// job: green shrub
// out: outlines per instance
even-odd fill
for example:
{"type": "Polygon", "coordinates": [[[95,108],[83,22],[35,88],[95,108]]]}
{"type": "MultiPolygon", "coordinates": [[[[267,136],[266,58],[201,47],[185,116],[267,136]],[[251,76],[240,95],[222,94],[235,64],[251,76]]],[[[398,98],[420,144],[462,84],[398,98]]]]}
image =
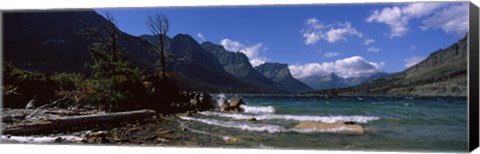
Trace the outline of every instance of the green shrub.
{"type": "Polygon", "coordinates": [[[84,82],[85,78],[82,74],[78,73],[55,73],[54,75],[50,76],[51,81],[52,80],[59,86],[60,90],[78,90],[84,82]]]}
{"type": "Polygon", "coordinates": [[[9,63],[4,63],[3,71],[4,79],[3,88],[2,88],[4,96],[4,107],[11,108],[22,108],[26,105],[29,100],[33,99],[34,96],[36,96],[36,107],[50,102],[54,99],[55,95],[55,90],[59,87],[45,74],[36,72],[32,72],[23,70],[16,68],[13,64],[9,63]]]}

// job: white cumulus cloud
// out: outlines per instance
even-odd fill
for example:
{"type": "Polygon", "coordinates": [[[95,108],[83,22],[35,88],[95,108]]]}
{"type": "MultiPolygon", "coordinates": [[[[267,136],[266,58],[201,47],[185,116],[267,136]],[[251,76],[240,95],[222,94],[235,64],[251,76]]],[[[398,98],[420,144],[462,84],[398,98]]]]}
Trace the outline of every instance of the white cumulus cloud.
{"type": "Polygon", "coordinates": [[[305,39],[305,44],[309,45],[313,45],[320,40],[321,37],[319,33],[315,32],[310,32],[308,33],[304,33],[303,36],[305,39]]]}
{"type": "Polygon", "coordinates": [[[422,30],[433,29],[441,28],[445,33],[455,35],[459,35],[463,36],[468,31],[469,27],[469,8],[467,3],[463,3],[459,5],[452,5],[448,7],[447,7],[440,11],[435,13],[432,17],[428,18],[423,21],[424,25],[422,26],[422,30]]]}
{"type": "Polygon", "coordinates": [[[328,52],[324,54],[324,58],[325,57],[329,58],[339,56],[340,54],[336,52],[328,52]]]}
{"type": "Polygon", "coordinates": [[[347,41],[347,37],[355,36],[359,37],[363,37],[363,33],[362,33],[352,26],[350,22],[341,23],[339,22],[331,24],[325,24],[321,23],[318,19],[314,18],[311,18],[306,20],[305,24],[307,27],[302,30],[302,36],[303,36],[305,40],[304,41],[306,45],[313,45],[315,44],[322,39],[330,43],[333,43],[341,41],[347,41]]]}
{"type": "Polygon", "coordinates": [[[411,3],[408,5],[402,8],[402,13],[410,18],[419,18],[430,15],[433,12],[437,9],[445,5],[447,3],[441,3],[432,2],[428,3],[411,3]]]}
{"type": "Polygon", "coordinates": [[[426,58],[424,57],[414,56],[412,57],[411,57],[404,59],[405,64],[406,62],[405,67],[408,68],[415,65],[420,62],[424,60],[426,58]]]}
{"type": "Polygon", "coordinates": [[[198,37],[203,41],[207,41],[206,40],[202,33],[198,33],[197,36],[198,37]]]}
{"type": "Polygon", "coordinates": [[[246,45],[239,42],[228,39],[222,39],[220,43],[226,50],[234,52],[238,51],[243,53],[244,54],[248,57],[250,62],[254,67],[262,64],[265,63],[267,58],[263,57],[261,52],[265,52],[268,48],[263,45],[263,43],[259,43],[252,45],[246,45]]]}
{"type": "Polygon", "coordinates": [[[450,3],[428,2],[425,3],[411,3],[407,5],[401,6],[386,7],[380,10],[376,10],[368,17],[366,21],[369,22],[381,23],[385,24],[389,27],[390,31],[389,36],[391,38],[404,36],[410,30],[409,23],[412,20],[417,19],[422,20],[424,25],[420,29],[426,30],[432,28],[442,28],[445,32],[450,34],[455,33],[462,33],[468,30],[468,7],[467,3],[450,3]]]}
{"type": "Polygon", "coordinates": [[[351,27],[351,23],[347,22],[343,24],[338,24],[341,26],[336,28],[332,27],[326,32],[326,40],[330,43],[334,43],[339,41],[342,40],[346,41],[348,39],[345,37],[349,36],[353,36],[362,37],[363,35],[363,34],[355,29],[356,28],[351,27]]]}
{"type": "Polygon", "coordinates": [[[405,35],[408,29],[407,26],[408,22],[407,18],[403,17],[402,14],[401,8],[394,6],[396,7],[389,7],[385,8],[381,11],[377,10],[374,11],[373,14],[368,17],[367,22],[372,22],[383,23],[387,25],[390,29],[390,36],[391,38],[405,35]]]}
{"type": "Polygon", "coordinates": [[[337,60],[333,62],[316,63],[312,63],[301,65],[290,65],[289,68],[291,72],[292,76],[298,79],[307,77],[312,76],[322,76],[327,75],[333,72],[339,76],[344,78],[355,77],[368,76],[380,72],[384,72],[383,68],[385,64],[382,62],[378,63],[365,60],[363,57],[357,56],[337,60]]]}

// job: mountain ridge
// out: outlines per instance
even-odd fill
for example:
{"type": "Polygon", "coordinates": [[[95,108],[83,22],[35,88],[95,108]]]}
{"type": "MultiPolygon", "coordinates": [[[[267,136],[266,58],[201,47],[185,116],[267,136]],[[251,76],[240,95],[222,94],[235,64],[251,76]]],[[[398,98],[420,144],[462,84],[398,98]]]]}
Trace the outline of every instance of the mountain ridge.
{"type": "MultiPolygon", "coordinates": [[[[92,62],[88,49],[94,41],[86,36],[77,35],[82,28],[93,27],[100,28],[99,23],[107,20],[92,10],[82,10],[80,11],[30,12],[26,13],[10,12],[4,12],[3,16],[4,26],[4,61],[9,62],[22,69],[50,74],[57,72],[77,72],[88,74],[83,64],[92,62]]],[[[174,71],[178,79],[186,83],[187,90],[203,90],[215,92],[244,92],[258,93],[281,92],[287,91],[295,93],[313,90],[311,84],[308,85],[292,77],[287,64],[275,63],[266,63],[256,67],[252,67],[244,53],[226,51],[223,46],[207,42],[200,44],[187,34],[179,34],[167,40],[166,49],[170,59],[166,68],[174,71]]],[[[466,96],[467,49],[466,44],[467,37],[465,37],[449,47],[431,53],[427,59],[401,72],[388,75],[374,80],[358,79],[345,80],[334,74],[330,74],[330,82],[324,82],[332,87],[340,85],[338,92],[342,95],[378,95],[421,96],[466,96]],[[356,83],[360,82],[364,83],[354,87],[342,87],[348,83],[356,83]]],[[[123,48],[131,63],[135,66],[143,69],[145,73],[156,73],[156,66],[159,56],[151,46],[146,45],[145,41],[149,41],[155,44],[154,36],[144,35],[137,37],[121,32],[119,39],[119,43],[123,48]]],[[[100,29],[99,33],[103,33],[100,29]]]]}
{"type": "Polygon", "coordinates": [[[396,73],[377,79],[369,81],[356,87],[346,88],[338,90],[340,95],[349,96],[357,96],[361,95],[366,96],[443,96],[457,96],[466,97],[468,92],[467,89],[467,40],[468,38],[466,34],[463,38],[448,47],[438,50],[430,54],[426,59],[407,69],[401,72],[396,73]]]}
{"type": "Polygon", "coordinates": [[[288,67],[288,64],[280,63],[266,62],[254,68],[268,78],[278,83],[282,86],[288,89],[292,92],[305,92],[312,91],[313,89],[302,82],[296,79],[292,76],[288,67]]]}
{"type": "Polygon", "coordinates": [[[314,89],[319,90],[337,88],[343,88],[355,86],[361,84],[370,80],[375,79],[382,77],[386,75],[386,73],[381,72],[372,74],[368,76],[354,77],[347,78],[343,78],[339,76],[332,72],[328,75],[320,76],[310,76],[298,79],[299,80],[314,89]]]}
{"type": "Polygon", "coordinates": [[[238,77],[243,80],[243,81],[263,88],[270,89],[274,92],[285,92],[281,86],[277,83],[271,80],[264,76],[256,70],[253,67],[250,63],[247,56],[240,52],[235,52],[227,51],[223,46],[215,44],[211,42],[202,42],[202,46],[205,50],[209,51],[214,54],[222,65],[224,70],[238,77]]]}

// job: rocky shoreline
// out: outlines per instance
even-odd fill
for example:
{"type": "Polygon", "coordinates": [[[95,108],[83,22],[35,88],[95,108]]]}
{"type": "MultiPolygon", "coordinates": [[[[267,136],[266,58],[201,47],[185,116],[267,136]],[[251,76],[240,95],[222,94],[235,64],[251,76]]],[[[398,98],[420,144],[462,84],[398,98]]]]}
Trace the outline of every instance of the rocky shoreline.
{"type": "MultiPolygon", "coordinates": [[[[117,125],[109,125],[111,124],[102,125],[86,130],[60,132],[56,133],[31,135],[15,135],[3,134],[0,138],[0,142],[5,143],[37,143],[46,144],[50,143],[59,144],[65,143],[88,144],[110,144],[114,145],[118,144],[125,145],[149,145],[172,146],[187,146],[191,147],[208,146],[226,146],[234,144],[236,140],[225,136],[217,136],[205,133],[198,132],[183,125],[181,120],[176,115],[186,115],[192,113],[188,113],[170,114],[169,115],[157,114],[149,118],[138,120],[134,122],[124,123],[117,125]]],[[[61,109],[2,109],[2,130],[11,126],[65,116],[66,114],[73,115],[82,115],[86,114],[103,113],[98,111],[67,110],[61,109]]]]}
{"type": "MultiPolygon", "coordinates": [[[[193,106],[201,104],[205,105],[207,98],[209,103],[214,107],[215,112],[242,112],[241,106],[246,103],[239,97],[233,97],[229,99],[225,97],[221,97],[217,99],[215,104],[209,96],[201,95],[191,95],[200,98],[200,100],[192,99],[187,103],[182,103],[177,109],[188,107],[189,109],[184,112],[169,114],[146,109],[140,110],[117,112],[107,112],[99,110],[85,109],[69,109],[49,108],[21,109],[1,108],[1,115],[2,121],[1,130],[3,130],[0,140],[1,143],[25,143],[48,144],[70,144],[68,143],[80,144],[124,145],[161,146],[209,147],[259,147],[239,137],[214,134],[217,132],[208,132],[189,127],[190,122],[180,117],[194,117],[199,115],[193,106]]],[[[331,123],[313,122],[305,121],[297,124],[293,129],[300,131],[315,132],[332,132],[330,130],[339,130],[333,132],[344,134],[356,134],[361,135],[365,133],[364,128],[360,125],[353,122],[343,122],[331,123]]],[[[246,120],[252,122],[258,121],[254,118],[246,120]]]]}
{"type": "Polygon", "coordinates": [[[208,108],[224,111],[241,111],[240,105],[244,104],[243,100],[237,96],[230,99],[222,98],[218,101],[222,103],[216,104],[209,94],[194,92],[181,94],[185,100],[172,104],[172,109],[180,112],[172,113],[158,113],[153,110],[140,110],[125,112],[117,112],[111,113],[100,110],[88,109],[80,109],[70,108],[66,109],[53,106],[44,106],[31,109],[23,109],[1,108],[1,121],[2,119],[0,142],[7,143],[61,143],[96,144],[120,144],[174,146],[187,146],[191,147],[202,146],[226,146],[234,144],[239,140],[231,137],[215,135],[213,134],[192,129],[184,125],[182,121],[178,116],[190,116],[199,110],[205,110],[208,108]],[[147,112],[146,116],[141,117],[134,120],[126,121],[124,117],[120,120],[107,121],[114,114],[124,114],[133,112],[142,113],[147,112]],[[46,124],[53,124],[51,129],[58,129],[56,127],[68,124],[67,129],[49,130],[35,128],[44,127],[46,124]],[[95,118],[100,120],[98,123],[86,122],[76,123],[70,119],[78,120],[82,120],[95,118]],[[20,133],[12,133],[12,130],[19,129],[20,133]],[[35,129],[35,133],[31,129],[35,129]]]}

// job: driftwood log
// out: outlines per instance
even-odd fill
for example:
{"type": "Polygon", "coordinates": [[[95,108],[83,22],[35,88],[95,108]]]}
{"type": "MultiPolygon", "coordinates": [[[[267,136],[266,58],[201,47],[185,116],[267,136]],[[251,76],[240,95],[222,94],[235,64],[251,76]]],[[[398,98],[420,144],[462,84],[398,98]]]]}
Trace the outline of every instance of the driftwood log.
{"type": "Polygon", "coordinates": [[[132,111],[111,113],[91,115],[74,116],[70,117],[66,117],[55,119],[45,120],[32,123],[25,124],[8,127],[3,130],[3,134],[16,135],[48,134],[56,132],[60,132],[77,130],[88,129],[98,127],[102,125],[118,125],[125,122],[138,121],[155,116],[156,112],[152,110],[135,110],[137,111],[132,111]]]}

